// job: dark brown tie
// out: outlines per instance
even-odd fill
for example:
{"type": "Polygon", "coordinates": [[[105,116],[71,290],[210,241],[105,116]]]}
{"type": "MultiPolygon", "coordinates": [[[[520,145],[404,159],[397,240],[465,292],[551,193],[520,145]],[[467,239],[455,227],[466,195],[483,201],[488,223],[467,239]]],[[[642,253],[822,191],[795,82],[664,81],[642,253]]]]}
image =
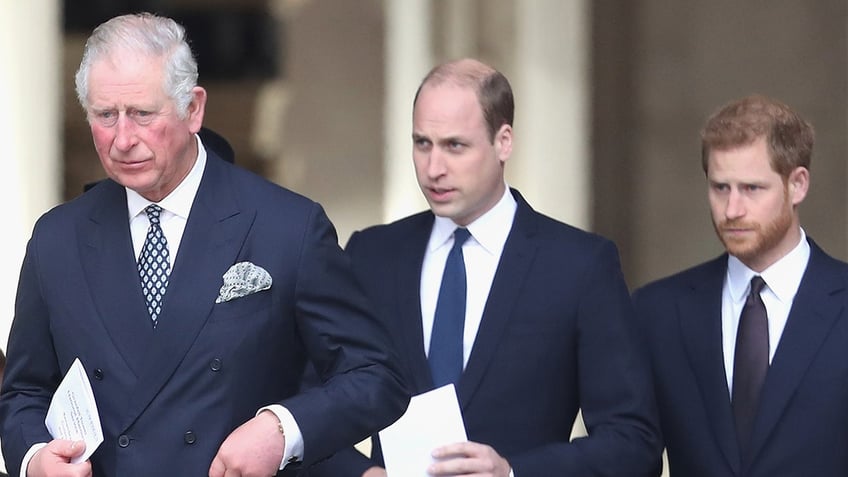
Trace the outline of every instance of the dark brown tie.
{"type": "Polygon", "coordinates": [[[756,415],[760,393],[769,365],[769,340],[767,311],[760,295],[765,283],[761,276],[754,276],[751,281],[751,289],[741,314],[737,332],[734,365],[732,391],[732,406],[736,424],[737,436],[743,463],[748,459],[746,453],[750,443],[751,433],[756,415]]]}

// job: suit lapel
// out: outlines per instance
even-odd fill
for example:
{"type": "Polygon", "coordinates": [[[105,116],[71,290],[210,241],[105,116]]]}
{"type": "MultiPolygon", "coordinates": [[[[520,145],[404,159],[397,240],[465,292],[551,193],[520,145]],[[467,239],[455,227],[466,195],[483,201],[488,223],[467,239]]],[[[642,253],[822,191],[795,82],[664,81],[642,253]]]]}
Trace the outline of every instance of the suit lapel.
{"type": "Polygon", "coordinates": [[[173,374],[208,319],[222,282],[222,275],[235,261],[255,216],[255,211],[238,207],[229,175],[225,174],[224,163],[210,154],[200,187],[194,201],[170,279],[158,325],[140,375],[136,389],[131,398],[124,426],[129,426],[156,395],[173,374]]]}
{"type": "Polygon", "coordinates": [[[752,435],[752,457],[764,445],[801,382],[807,370],[842,312],[843,295],[845,291],[845,280],[832,265],[832,260],[810,240],[811,252],[810,261],[793,302],[787,322],[761,392],[761,400],[752,435]]]}
{"type": "Polygon", "coordinates": [[[722,346],[721,316],[722,289],[726,272],[727,256],[724,255],[706,265],[704,272],[693,279],[691,285],[691,295],[682,297],[678,303],[680,326],[683,343],[704,402],[706,412],[718,445],[731,467],[738,473],[740,465],[740,457],[725,370],[722,346]]]}
{"type": "Polygon", "coordinates": [[[421,219],[416,222],[403,242],[400,258],[397,263],[396,276],[398,318],[400,322],[398,328],[401,334],[402,341],[401,345],[408,359],[408,364],[413,382],[413,390],[415,394],[427,391],[433,388],[432,378],[424,346],[422,322],[420,291],[420,283],[423,260],[433,222],[433,214],[422,214],[421,219]]]}
{"type": "Polygon", "coordinates": [[[102,196],[96,198],[99,204],[88,220],[80,225],[79,254],[86,278],[90,284],[90,289],[94,291],[91,296],[101,320],[117,350],[130,370],[137,376],[147,354],[149,342],[153,333],[150,319],[141,290],[130,234],[125,189],[109,179],[98,188],[102,196]]]}
{"type": "Polygon", "coordinates": [[[535,220],[537,214],[521,196],[518,192],[513,190],[513,194],[517,202],[517,208],[513,225],[506,242],[495,274],[469,360],[458,384],[458,397],[463,410],[468,406],[486,373],[496,351],[510,317],[515,315],[514,311],[520,288],[514,284],[524,282],[537,249],[535,241],[537,227],[535,220]]]}

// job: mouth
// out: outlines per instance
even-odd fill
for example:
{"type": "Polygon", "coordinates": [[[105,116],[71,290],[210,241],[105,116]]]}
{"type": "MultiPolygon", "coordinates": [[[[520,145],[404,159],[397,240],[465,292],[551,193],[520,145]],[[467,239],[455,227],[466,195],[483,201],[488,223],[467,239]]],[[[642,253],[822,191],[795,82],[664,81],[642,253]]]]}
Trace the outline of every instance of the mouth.
{"type": "Polygon", "coordinates": [[[745,227],[721,227],[721,235],[730,238],[740,238],[755,232],[755,228],[745,227]]]}
{"type": "Polygon", "coordinates": [[[139,158],[129,157],[126,155],[110,155],[110,159],[114,162],[119,164],[128,165],[140,164],[141,163],[147,162],[151,159],[149,157],[145,157],[139,158]]]}
{"type": "Polygon", "coordinates": [[[112,161],[116,166],[118,168],[124,171],[129,172],[135,172],[143,170],[147,168],[150,161],[150,159],[117,158],[113,158],[112,161]]]}
{"type": "Polygon", "coordinates": [[[455,189],[450,188],[436,187],[428,187],[428,194],[433,201],[439,202],[443,202],[449,200],[451,196],[455,194],[455,189]]]}

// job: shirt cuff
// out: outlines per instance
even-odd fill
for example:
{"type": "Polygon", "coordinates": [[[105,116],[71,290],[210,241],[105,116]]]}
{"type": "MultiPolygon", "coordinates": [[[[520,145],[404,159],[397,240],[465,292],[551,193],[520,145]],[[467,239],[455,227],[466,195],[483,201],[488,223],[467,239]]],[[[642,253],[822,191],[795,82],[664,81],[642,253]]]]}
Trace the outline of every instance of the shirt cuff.
{"type": "Polygon", "coordinates": [[[298,425],[290,411],[281,405],[276,404],[262,407],[257,413],[267,410],[275,414],[279,420],[285,434],[285,448],[283,458],[279,467],[280,470],[290,463],[301,461],[303,457],[304,444],[302,434],[298,425]]]}
{"type": "Polygon", "coordinates": [[[28,451],[23,458],[22,463],[20,470],[20,477],[27,477],[27,468],[29,463],[36,453],[41,449],[47,445],[47,443],[39,443],[33,445],[28,451]]]}

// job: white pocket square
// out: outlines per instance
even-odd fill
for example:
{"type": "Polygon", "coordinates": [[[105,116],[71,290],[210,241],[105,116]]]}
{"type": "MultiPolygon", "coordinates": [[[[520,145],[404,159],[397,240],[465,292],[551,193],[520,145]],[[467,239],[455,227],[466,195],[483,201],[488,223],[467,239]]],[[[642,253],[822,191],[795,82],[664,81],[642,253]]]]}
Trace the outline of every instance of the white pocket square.
{"type": "Polygon", "coordinates": [[[215,303],[221,303],[252,294],[270,288],[272,284],[272,279],[269,273],[265,269],[250,262],[239,262],[230,267],[223,276],[223,283],[215,303]]]}

